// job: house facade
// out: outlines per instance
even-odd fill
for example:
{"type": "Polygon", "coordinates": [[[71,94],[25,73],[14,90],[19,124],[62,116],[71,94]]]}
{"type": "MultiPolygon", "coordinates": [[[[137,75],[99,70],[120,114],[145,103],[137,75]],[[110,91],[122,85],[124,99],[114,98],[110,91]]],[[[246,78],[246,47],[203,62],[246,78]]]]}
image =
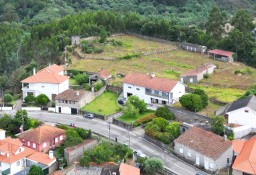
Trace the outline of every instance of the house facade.
{"type": "Polygon", "coordinates": [[[145,103],[152,104],[158,104],[169,105],[174,103],[178,101],[180,97],[184,95],[185,93],[185,85],[179,81],[175,81],[164,78],[159,78],[157,77],[153,74],[148,75],[144,74],[132,73],[128,73],[130,74],[126,75],[123,81],[123,93],[125,98],[127,98],[132,95],[136,95],[137,96],[141,99],[145,101],[145,103]]]}
{"type": "Polygon", "coordinates": [[[216,49],[214,50],[212,50],[208,51],[208,56],[213,58],[217,60],[219,60],[225,62],[234,62],[234,60],[233,56],[234,52],[227,51],[216,49]]]}
{"type": "Polygon", "coordinates": [[[195,44],[184,42],[180,43],[179,42],[179,47],[183,49],[184,50],[195,52],[204,53],[206,52],[207,48],[206,46],[203,46],[195,44]]]}
{"type": "Polygon", "coordinates": [[[212,74],[214,71],[216,67],[215,65],[211,64],[204,64],[200,66],[193,70],[191,70],[182,74],[180,78],[180,81],[183,83],[188,83],[190,84],[197,83],[201,80],[203,79],[205,74],[212,74]]]}
{"type": "Polygon", "coordinates": [[[55,97],[55,109],[57,113],[74,114],[80,113],[79,112],[81,107],[82,107],[89,102],[90,98],[86,98],[86,92],[83,90],[75,90],[69,89],[61,93],[55,97]]]}
{"type": "Polygon", "coordinates": [[[9,137],[5,138],[5,132],[4,130],[0,130],[0,138],[1,136],[0,143],[0,174],[5,175],[13,175],[18,173],[21,174],[28,174],[29,170],[30,165],[31,167],[31,163],[32,161],[34,165],[39,166],[43,169],[48,171],[52,164],[56,162],[56,158],[52,154],[51,156],[44,153],[42,153],[38,156],[39,151],[38,153],[37,151],[23,146],[22,142],[18,139],[13,139],[9,137]]]}
{"type": "Polygon", "coordinates": [[[233,153],[230,141],[226,140],[222,137],[208,131],[199,128],[193,127],[184,133],[180,136],[174,141],[175,145],[174,148],[176,153],[183,158],[199,167],[201,167],[210,172],[215,172],[223,168],[227,167],[228,163],[232,162],[232,157],[233,153]]]}
{"type": "Polygon", "coordinates": [[[234,162],[232,166],[233,171],[233,175],[256,175],[256,138],[255,136],[247,140],[234,140],[232,143],[233,150],[234,152],[235,158],[234,162]]]}
{"type": "Polygon", "coordinates": [[[46,125],[42,125],[37,128],[28,130],[28,131],[23,132],[20,134],[18,136],[23,145],[29,148],[34,149],[40,152],[47,152],[51,149],[55,148],[59,145],[64,142],[65,136],[65,130],[57,128],[52,126],[46,125]]]}
{"type": "Polygon", "coordinates": [[[34,68],[33,75],[21,81],[22,85],[23,99],[24,102],[25,97],[29,95],[30,94],[36,97],[37,96],[41,94],[45,94],[50,100],[54,100],[55,96],[69,88],[69,77],[64,75],[64,69],[60,66],[59,66],[55,64],[50,66],[49,66],[41,70],[36,73],[34,68]]]}

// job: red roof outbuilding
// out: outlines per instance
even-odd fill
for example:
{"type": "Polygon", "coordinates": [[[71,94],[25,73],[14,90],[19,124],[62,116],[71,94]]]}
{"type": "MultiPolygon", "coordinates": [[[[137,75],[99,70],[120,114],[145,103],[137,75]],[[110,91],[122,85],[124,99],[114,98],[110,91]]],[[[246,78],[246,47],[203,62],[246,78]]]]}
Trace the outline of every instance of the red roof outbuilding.
{"type": "Polygon", "coordinates": [[[233,52],[227,51],[216,49],[208,51],[208,53],[222,56],[231,57],[233,57],[231,56],[235,53],[233,52]]]}

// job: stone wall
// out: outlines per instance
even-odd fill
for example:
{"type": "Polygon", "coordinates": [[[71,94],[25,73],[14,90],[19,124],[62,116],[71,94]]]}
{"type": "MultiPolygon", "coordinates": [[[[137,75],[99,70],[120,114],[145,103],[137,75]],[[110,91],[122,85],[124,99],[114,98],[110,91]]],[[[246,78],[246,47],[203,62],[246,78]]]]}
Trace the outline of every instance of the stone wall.
{"type": "Polygon", "coordinates": [[[122,93],[123,89],[124,88],[116,86],[108,85],[107,84],[106,90],[113,92],[118,94],[118,95],[122,93]]]}
{"type": "Polygon", "coordinates": [[[113,119],[113,124],[114,124],[127,129],[132,130],[133,126],[132,124],[128,124],[123,122],[116,119],[113,119]]]}
{"type": "Polygon", "coordinates": [[[151,137],[146,134],[144,134],[144,138],[148,141],[158,146],[159,147],[163,148],[170,151],[173,151],[172,146],[170,145],[165,144],[162,142],[151,137]]]}
{"type": "Polygon", "coordinates": [[[86,140],[82,143],[78,145],[71,147],[66,148],[64,151],[64,156],[67,161],[67,165],[69,166],[73,164],[73,162],[78,161],[79,161],[79,160],[83,155],[84,151],[89,149],[93,149],[97,144],[98,143],[97,140],[93,139],[90,139],[86,140]]]}

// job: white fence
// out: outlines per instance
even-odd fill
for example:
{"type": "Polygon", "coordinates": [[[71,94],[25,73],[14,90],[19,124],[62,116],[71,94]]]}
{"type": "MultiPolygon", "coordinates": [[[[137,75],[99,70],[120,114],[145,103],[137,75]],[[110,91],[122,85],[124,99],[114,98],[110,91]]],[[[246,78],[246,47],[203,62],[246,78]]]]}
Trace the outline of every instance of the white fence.
{"type": "Polygon", "coordinates": [[[41,108],[39,107],[22,107],[22,110],[31,111],[41,111],[41,108]]]}
{"type": "Polygon", "coordinates": [[[14,108],[12,107],[0,107],[0,110],[5,111],[10,111],[14,108]]]}

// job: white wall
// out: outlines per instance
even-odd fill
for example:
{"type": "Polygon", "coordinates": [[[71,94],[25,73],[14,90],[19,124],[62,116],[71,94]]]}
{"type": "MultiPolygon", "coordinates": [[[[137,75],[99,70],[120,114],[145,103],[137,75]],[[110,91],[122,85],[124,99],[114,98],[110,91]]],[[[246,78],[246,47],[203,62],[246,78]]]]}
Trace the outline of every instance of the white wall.
{"type": "Polygon", "coordinates": [[[58,94],[68,89],[69,89],[69,79],[67,79],[67,80],[63,82],[60,84],[59,85],[59,90],[58,94]]]}
{"type": "Polygon", "coordinates": [[[178,82],[174,88],[172,89],[171,93],[173,93],[173,99],[176,103],[179,99],[179,98],[185,94],[185,85],[183,83],[179,82],[178,82]]]}
{"type": "Polygon", "coordinates": [[[31,111],[41,111],[41,108],[39,107],[22,107],[22,110],[31,111]]]}
{"type": "Polygon", "coordinates": [[[239,139],[251,133],[252,132],[252,128],[250,126],[246,125],[244,126],[237,127],[233,128],[229,128],[233,131],[234,135],[234,139],[239,139]]]}
{"type": "Polygon", "coordinates": [[[66,114],[71,114],[71,108],[69,107],[65,107],[57,106],[55,107],[56,113],[59,113],[59,107],[61,107],[61,113],[66,114]]]}
{"type": "Polygon", "coordinates": [[[228,115],[228,123],[232,123],[236,124],[245,125],[252,126],[250,127],[256,128],[256,112],[249,108],[249,107],[246,107],[233,111],[227,113],[228,115]],[[248,110],[248,112],[245,112],[245,110],[248,110]]]}
{"type": "Polygon", "coordinates": [[[7,164],[3,162],[1,162],[1,171],[2,171],[6,170],[10,168],[10,164],[7,164]]]}
{"type": "Polygon", "coordinates": [[[11,174],[14,174],[22,170],[23,170],[23,164],[24,160],[22,159],[19,160],[20,162],[19,166],[17,166],[17,161],[11,164],[11,174]]]}

